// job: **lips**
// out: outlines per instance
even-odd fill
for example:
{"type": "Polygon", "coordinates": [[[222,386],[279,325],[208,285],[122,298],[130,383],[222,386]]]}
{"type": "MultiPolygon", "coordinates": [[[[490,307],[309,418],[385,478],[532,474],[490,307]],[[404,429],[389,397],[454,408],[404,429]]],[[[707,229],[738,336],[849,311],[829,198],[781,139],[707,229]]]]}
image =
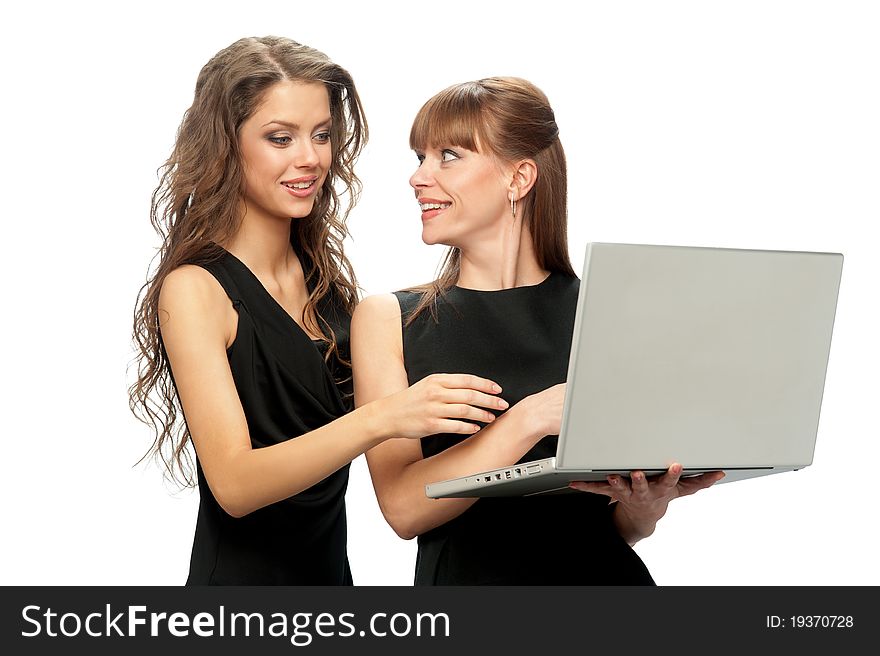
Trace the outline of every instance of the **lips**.
{"type": "Polygon", "coordinates": [[[317,188],[316,183],[318,179],[317,176],[309,176],[287,181],[282,181],[281,184],[291,195],[300,198],[306,197],[314,193],[317,188]]]}
{"type": "Polygon", "coordinates": [[[305,176],[298,178],[281,182],[281,184],[290,188],[307,188],[313,184],[317,180],[317,176],[305,176]]]}
{"type": "Polygon", "coordinates": [[[442,210],[448,208],[451,204],[451,202],[428,198],[419,198],[418,201],[422,211],[435,210],[442,210]]]}
{"type": "Polygon", "coordinates": [[[451,202],[428,198],[419,198],[418,200],[421,211],[421,218],[423,222],[437,216],[451,206],[451,202]]]}

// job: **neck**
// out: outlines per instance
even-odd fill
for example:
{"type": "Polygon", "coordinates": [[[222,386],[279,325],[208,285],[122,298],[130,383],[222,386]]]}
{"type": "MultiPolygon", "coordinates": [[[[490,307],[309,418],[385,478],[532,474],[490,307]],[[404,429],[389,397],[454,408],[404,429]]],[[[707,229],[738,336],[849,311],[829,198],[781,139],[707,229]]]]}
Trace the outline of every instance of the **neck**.
{"type": "Polygon", "coordinates": [[[461,248],[461,262],[458,286],[470,289],[489,291],[540,284],[550,273],[539,265],[530,232],[522,227],[522,219],[518,218],[514,221],[503,223],[501,229],[495,234],[461,248]]]}
{"type": "Polygon", "coordinates": [[[277,278],[290,271],[291,263],[299,260],[290,242],[291,219],[283,219],[258,217],[253,211],[247,211],[237,232],[223,247],[247,265],[258,277],[277,278]]]}

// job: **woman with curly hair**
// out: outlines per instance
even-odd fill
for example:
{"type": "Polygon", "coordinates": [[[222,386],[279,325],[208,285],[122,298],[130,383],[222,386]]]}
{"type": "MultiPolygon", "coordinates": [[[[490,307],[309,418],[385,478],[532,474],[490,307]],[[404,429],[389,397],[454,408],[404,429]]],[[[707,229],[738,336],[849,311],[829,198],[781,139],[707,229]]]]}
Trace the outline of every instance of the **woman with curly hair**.
{"type": "Polygon", "coordinates": [[[348,341],[351,315],[358,299],[355,276],[343,250],[347,217],[361,188],[353,167],[369,132],[351,75],[318,51],[282,37],[243,38],[216,54],[199,72],[193,104],[186,113],[152,201],[151,219],[163,239],[156,269],[142,289],[135,315],[134,334],[138,349],[138,379],[129,391],[132,410],[155,428],[156,438],[150,452],[162,461],[172,475],[192,485],[191,441],[200,500],[188,584],[352,584],[346,549],[345,495],[350,460],[391,437],[417,438],[439,432],[473,433],[493,415],[483,408],[500,408],[495,383],[472,375],[433,375],[402,391],[353,411],[348,341]]]}

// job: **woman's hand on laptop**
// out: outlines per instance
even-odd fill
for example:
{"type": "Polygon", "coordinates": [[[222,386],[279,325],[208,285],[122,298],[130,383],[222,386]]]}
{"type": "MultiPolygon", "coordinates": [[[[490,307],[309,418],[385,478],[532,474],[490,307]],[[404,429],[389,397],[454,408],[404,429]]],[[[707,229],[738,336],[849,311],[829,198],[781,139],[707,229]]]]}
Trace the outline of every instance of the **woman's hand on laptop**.
{"type": "Polygon", "coordinates": [[[569,486],[578,490],[605,495],[618,504],[614,511],[614,521],[622,537],[631,545],[654,532],[657,521],[665,515],[670,501],[676,498],[693,494],[714,484],[724,477],[724,472],[711,472],[695,476],[682,477],[682,465],[674,462],[664,474],[650,478],[640,471],[632,471],[629,479],[623,476],[613,475],[607,476],[607,482],[572,482],[569,486]]]}

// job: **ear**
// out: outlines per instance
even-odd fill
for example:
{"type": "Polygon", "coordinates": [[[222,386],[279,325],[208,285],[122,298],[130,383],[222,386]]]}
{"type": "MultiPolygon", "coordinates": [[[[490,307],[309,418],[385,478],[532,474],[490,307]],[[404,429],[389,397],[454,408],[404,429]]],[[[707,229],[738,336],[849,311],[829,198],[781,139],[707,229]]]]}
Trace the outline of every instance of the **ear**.
{"type": "Polygon", "coordinates": [[[525,159],[517,163],[512,167],[511,174],[511,180],[508,187],[509,195],[509,200],[514,200],[518,201],[527,195],[536,182],[537,176],[537,167],[535,161],[531,159],[525,159]]]}

